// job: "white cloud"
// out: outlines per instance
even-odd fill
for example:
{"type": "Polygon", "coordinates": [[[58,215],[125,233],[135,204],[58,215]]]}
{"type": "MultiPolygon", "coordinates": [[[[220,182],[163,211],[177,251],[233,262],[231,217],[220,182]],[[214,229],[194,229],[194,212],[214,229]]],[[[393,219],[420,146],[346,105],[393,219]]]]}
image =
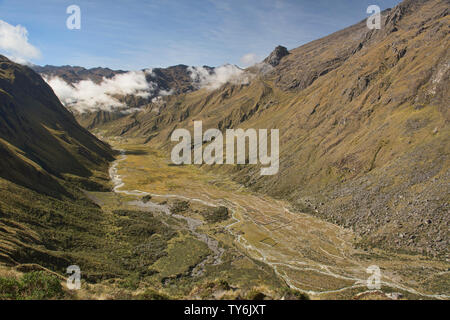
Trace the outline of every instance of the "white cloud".
{"type": "Polygon", "coordinates": [[[245,72],[245,71],[234,65],[227,64],[216,68],[212,70],[210,70],[204,67],[189,67],[188,69],[191,73],[190,75],[192,80],[196,83],[198,87],[202,88],[206,88],[210,90],[218,89],[218,88],[227,83],[240,84],[248,84],[251,79],[251,75],[245,72]]]}
{"type": "Polygon", "coordinates": [[[41,53],[38,49],[28,42],[28,32],[26,28],[20,25],[14,26],[0,19],[0,51],[12,60],[18,63],[26,64],[30,63],[27,61],[34,59],[38,59],[41,57],[41,53]]]}
{"type": "Polygon", "coordinates": [[[245,67],[251,66],[259,62],[260,59],[259,58],[256,54],[252,53],[249,53],[245,55],[240,59],[241,64],[245,67]]]}
{"type": "Polygon", "coordinates": [[[58,97],[65,106],[75,111],[82,113],[89,111],[95,111],[102,110],[106,111],[119,110],[123,110],[127,109],[127,105],[119,101],[116,97],[118,96],[133,95],[145,98],[148,98],[152,92],[156,90],[156,84],[147,82],[145,76],[148,71],[132,71],[126,73],[117,75],[111,79],[103,78],[102,82],[97,84],[90,80],[83,80],[77,83],[69,84],[59,77],[48,78],[43,76],[44,80],[50,85],[58,97]]]}
{"type": "Polygon", "coordinates": [[[153,77],[156,77],[155,73],[153,72],[153,68],[147,68],[149,69],[145,69],[144,72],[145,74],[153,77]]]}
{"type": "Polygon", "coordinates": [[[263,74],[265,74],[273,70],[274,68],[273,66],[267,63],[263,62],[259,62],[252,66],[252,67],[260,73],[263,74]]]}

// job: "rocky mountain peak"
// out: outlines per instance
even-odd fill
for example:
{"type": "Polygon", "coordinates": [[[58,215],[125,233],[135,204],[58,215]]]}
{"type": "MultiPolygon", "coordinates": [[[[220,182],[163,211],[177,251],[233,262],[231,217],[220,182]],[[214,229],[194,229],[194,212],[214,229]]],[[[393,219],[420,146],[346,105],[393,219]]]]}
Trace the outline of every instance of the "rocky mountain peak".
{"type": "Polygon", "coordinates": [[[284,57],[290,54],[286,47],[279,45],[274,50],[264,61],[264,62],[269,64],[273,66],[274,67],[278,65],[283,57],[284,57]]]}

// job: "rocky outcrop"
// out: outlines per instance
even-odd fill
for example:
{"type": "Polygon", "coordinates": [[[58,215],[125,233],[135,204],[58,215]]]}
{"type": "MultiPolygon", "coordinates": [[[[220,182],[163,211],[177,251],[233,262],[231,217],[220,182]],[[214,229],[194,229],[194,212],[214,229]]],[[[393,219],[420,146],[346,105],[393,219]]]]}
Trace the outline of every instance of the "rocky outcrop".
{"type": "Polygon", "coordinates": [[[280,64],[281,59],[290,54],[286,47],[282,46],[277,46],[274,50],[264,61],[264,62],[269,64],[274,67],[275,67],[280,64]]]}

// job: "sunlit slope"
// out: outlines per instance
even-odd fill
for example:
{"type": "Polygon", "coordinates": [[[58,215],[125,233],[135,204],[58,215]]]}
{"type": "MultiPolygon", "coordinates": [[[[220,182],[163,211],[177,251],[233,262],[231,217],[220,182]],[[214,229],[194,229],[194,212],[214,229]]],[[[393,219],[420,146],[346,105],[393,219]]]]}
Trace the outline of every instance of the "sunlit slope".
{"type": "Polygon", "coordinates": [[[383,12],[382,30],[368,30],[364,21],[356,25],[293,50],[273,69],[265,74],[257,73],[250,85],[227,85],[215,91],[202,90],[188,94],[168,97],[162,105],[151,105],[145,110],[114,122],[108,129],[110,134],[142,138],[142,142],[164,147],[170,152],[170,134],[176,128],[193,129],[193,120],[203,120],[203,128],[280,128],[280,174],[261,178],[258,166],[222,166],[216,169],[227,171],[237,180],[250,187],[290,201],[298,210],[321,216],[330,221],[352,228],[361,236],[360,244],[434,255],[448,255],[449,145],[449,28],[448,1],[434,0],[429,1],[406,1],[390,11],[383,12]]]}

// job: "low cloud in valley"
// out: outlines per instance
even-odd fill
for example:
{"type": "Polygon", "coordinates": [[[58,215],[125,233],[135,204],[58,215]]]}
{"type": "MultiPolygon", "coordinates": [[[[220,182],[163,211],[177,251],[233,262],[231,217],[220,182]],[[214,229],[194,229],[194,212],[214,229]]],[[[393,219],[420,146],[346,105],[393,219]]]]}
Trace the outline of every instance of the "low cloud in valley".
{"type": "Polygon", "coordinates": [[[213,69],[209,69],[205,67],[189,67],[190,75],[193,81],[201,88],[206,88],[210,90],[214,90],[218,88],[227,83],[240,84],[248,84],[251,79],[251,75],[246,72],[242,69],[234,65],[227,64],[213,69]]]}
{"type": "Polygon", "coordinates": [[[126,109],[127,107],[125,103],[119,101],[118,96],[134,95],[139,97],[148,98],[155,89],[156,85],[152,83],[147,82],[146,77],[146,71],[133,71],[117,75],[110,79],[105,78],[98,84],[90,80],[83,80],[77,83],[70,84],[58,77],[44,78],[64,105],[77,112],[97,111],[100,110],[108,111],[126,109]]]}

